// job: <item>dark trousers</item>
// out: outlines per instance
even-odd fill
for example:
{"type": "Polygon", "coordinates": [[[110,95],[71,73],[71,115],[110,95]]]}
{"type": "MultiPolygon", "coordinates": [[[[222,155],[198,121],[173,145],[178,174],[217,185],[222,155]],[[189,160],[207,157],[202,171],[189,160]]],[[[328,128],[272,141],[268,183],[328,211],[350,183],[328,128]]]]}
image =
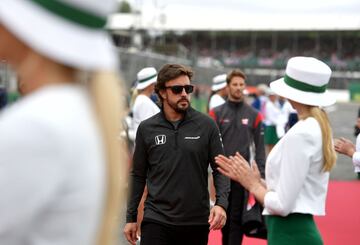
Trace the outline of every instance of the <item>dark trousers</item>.
{"type": "Polygon", "coordinates": [[[181,226],[162,224],[150,221],[143,221],[141,227],[141,245],[207,245],[208,241],[209,225],[197,225],[181,226]]]}
{"type": "Polygon", "coordinates": [[[222,245],[241,245],[242,243],[244,233],[243,232],[241,223],[244,204],[244,188],[239,184],[237,182],[231,181],[231,189],[229,197],[229,206],[227,210],[227,221],[225,225],[222,229],[222,245]]]}

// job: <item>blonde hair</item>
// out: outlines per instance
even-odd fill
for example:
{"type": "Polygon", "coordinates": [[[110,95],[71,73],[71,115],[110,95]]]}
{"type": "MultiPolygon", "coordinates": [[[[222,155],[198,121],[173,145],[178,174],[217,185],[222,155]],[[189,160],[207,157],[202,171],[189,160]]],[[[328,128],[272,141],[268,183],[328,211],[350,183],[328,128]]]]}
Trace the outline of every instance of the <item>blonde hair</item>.
{"type": "Polygon", "coordinates": [[[330,171],[335,165],[337,157],[333,144],[332,135],[332,131],[328,117],[326,112],[318,107],[314,106],[311,106],[309,112],[310,113],[306,116],[314,117],[318,122],[320,126],[322,134],[322,138],[323,146],[322,148],[323,152],[323,171],[330,171]]]}
{"type": "Polygon", "coordinates": [[[120,211],[125,199],[125,189],[127,165],[128,156],[124,140],[120,139],[121,125],[121,120],[124,116],[124,104],[121,99],[125,97],[121,94],[124,90],[121,85],[118,77],[115,73],[107,72],[97,72],[91,75],[90,84],[90,91],[93,97],[94,102],[100,128],[102,132],[104,144],[105,154],[107,162],[106,170],[107,178],[107,185],[103,215],[99,229],[97,240],[97,245],[108,245],[112,244],[116,241],[117,235],[120,211]]]}

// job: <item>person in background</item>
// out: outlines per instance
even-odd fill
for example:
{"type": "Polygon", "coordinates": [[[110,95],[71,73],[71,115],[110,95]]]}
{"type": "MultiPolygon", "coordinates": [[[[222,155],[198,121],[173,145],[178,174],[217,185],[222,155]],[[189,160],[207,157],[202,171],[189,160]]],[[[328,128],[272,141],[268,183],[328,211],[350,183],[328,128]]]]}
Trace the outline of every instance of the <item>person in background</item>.
{"type": "MultiPolygon", "coordinates": [[[[2,86],[0,85],[0,110],[1,110],[6,107],[8,99],[6,87],[4,86],[2,86]]],[[[0,84],[1,84],[1,78],[0,80],[0,84]]]]}
{"type": "Polygon", "coordinates": [[[141,245],[168,244],[181,245],[186,244],[207,245],[209,230],[221,229],[226,221],[226,209],[228,205],[229,179],[218,172],[214,161],[215,155],[224,154],[219,131],[214,121],[209,117],[193,109],[190,105],[190,96],[194,88],[190,83],[193,73],[190,68],[177,64],[165,64],[159,72],[155,89],[162,104],[161,112],[141,123],[137,131],[133,167],[130,175],[131,181],[131,190],[129,196],[124,234],[131,244],[135,244],[137,240],[137,209],[146,184],[148,193],[145,203],[144,216],[141,227],[141,245]],[[208,181],[208,168],[211,164],[216,190],[216,202],[210,211],[209,204],[208,181]]]}
{"type": "Polygon", "coordinates": [[[262,180],[256,163],[250,164],[238,153],[230,157],[220,156],[216,158],[221,173],[240,183],[256,197],[263,205],[267,224],[269,245],[290,244],[324,244],[313,218],[314,215],[325,215],[325,208],[329,177],[329,173],[336,161],[336,155],[332,140],[332,132],[326,112],[320,108],[334,104],[335,100],[326,90],[331,74],[331,69],[323,62],[312,57],[293,57],[287,62],[285,77],[270,83],[271,89],[279,95],[287,98],[293,107],[297,110],[300,120],[279,141],[268,156],[266,164],[266,181],[262,180]]]}
{"type": "Polygon", "coordinates": [[[227,75],[225,74],[220,74],[222,75],[218,75],[213,78],[213,83],[211,88],[212,92],[212,93],[209,100],[209,104],[208,109],[209,107],[209,111],[215,107],[223,104],[228,94],[227,87],[226,79],[227,75]]]}
{"type": "MultiPolygon", "coordinates": [[[[246,85],[246,76],[240,69],[234,69],[227,76],[228,99],[225,103],[211,110],[209,114],[216,122],[220,130],[224,147],[225,155],[229,156],[239,152],[249,161],[251,153],[250,146],[255,145],[255,159],[259,167],[264,178],[265,160],[265,151],[263,133],[262,117],[259,111],[247,104],[244,100],[244,92],[246,85]],[[235,134],[240,137],[234,137],[235,134]]],[[[227,222],[222,231],[222,244],[225,245],[241,244],[243,237],[242,216],[244,204],[244,189],[237,181],[231,181],[231,189],[229,197],[229,205],[227,213],[227,222]]]]}
{"type": "Polygon", "coordinates": [[[358,110],[356,124],[355,122],[354,129],[354,136],[357,137],[360,132],[360,107],[358,110]]]}
{"type": "Polygon", "coordinates": [[[276,124],[276,133],[279,139],[284,136],[287,131],[297,122],[297,114],[295,109],[293,109],[289,101],[285,98],[280,96],[278,99],[280,107],[280,114],[278,117],[276,124]]]}
{"type": "Polygon", "coordinates": [[[124,102],[120,99],[122,90],[116,70],[118,66],[115,53],[104,28],[108,14],[116,10],[117,2],[112,0],[96,1],[85,0],[47,1],[3,0],[0,5],[0,59],[8,62],[20,78],[23,97],[2,112],[0,118],[0,243],[13,245],[30,244],[85,245],[93,244],[104,245],[114,244],[118,227],[118,217],[125,185],[126,149],[119,140],[121,114],[124,102]]]}
{"type": "Polygon", "coordinates": [[[343,138],[343,137],[336,140],[334,146],[335,146],[335,150],[339,153],[347,156],[351,158],[352,158],[352,162],[354,166],[354,170],[357,175],[357,178],[360,179],[360,136],[359,133],[356,139],[356,145],[353,144],[349,139],[343,138]]]}
{"type": "Polygon", "coordinates": [[[262,114],[263,118],[265,117],[265,106],[268,99],[267,95],[266,97],[266,92],[269,88],[267,84],[262,83],[257,86],[257,93],[251,105],[256,109],[262,114]]]}
{"type": "Polygon", "coordinates": [[[154,93],[154,89],[157,77],[157,70],[153,67],[147,67],[142,69],[138,72],[137,77],[136,89],[138,92],[132,108],[132,122],[131,133],[129,133],[130,139],[134,141],[136,135],[137,129],[141,121],[142,121],[160,112],[159,108],[150,97],[154,93]]]}
{"type": "MultiPolygon", "coordinates": [[[[275,94],[273,90],[269,88],[270,89],[267,90],[268,100],[265,105],[265,112],[264,123],[265,127],[264,134],[264,139],[266,147],[266,155],[270,154],[269,153],[277,142],[278,142],[280,138],[278,135],[277,130],[279,122],[279,118],[281,121],[281,112],[280,105],[278,100],[278,96],[275,94]]],[[[281,123],[281,127],[284,127],[283,123],[281,123]]],[[[281,132],[283,133],[284,129],[281,132]]]]}
{"type": "MultiPolygon", "coordinates": [[[[227,74],[221,74],[214,77],[213,76],[213,80],[212,87],[211,88],[212,92],[209,98],[208,109],[209,113],[212,109],[225,103],[228,93],[226,78],[227,78],[227,74]]],[[[210,201],[211,205],[213,205],[215,201],[215,191],[214,184],[211,172],[212,172],[211,168],[209,167],[208,171],[210,196],[210,201]]]]}

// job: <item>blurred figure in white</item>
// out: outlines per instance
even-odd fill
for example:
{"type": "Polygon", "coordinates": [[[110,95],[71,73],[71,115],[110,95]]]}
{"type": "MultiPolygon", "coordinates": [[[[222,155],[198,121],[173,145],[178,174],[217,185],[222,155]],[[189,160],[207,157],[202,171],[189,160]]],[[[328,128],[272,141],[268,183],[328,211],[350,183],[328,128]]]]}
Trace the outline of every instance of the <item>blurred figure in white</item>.
{"type": "Polygon", "coordinates": [[[278,99],[278,97],[270,88],[267,90],[268,100],[265,105],[265,118],[264,122],[265,126],[264,135],[264,141],[266,148],[266,152],[267,154],[271,151],[275,144],[279,141],[279,137],[277,133],[277,126],[279,122],[279,118],[281,117],[281,112],[280,105],[278,99]]]}
{"type": "Polygon", "coordinates": [[[118,66],[116,56],[104,28],[108,14],[116,10],[117,5],[115,0],[94,1],[90,0],[59,0],[55,1],[37,0],[2,0],[0,6],[0,59],[8,62],[20,78],[20,86],[24,96],[14,104],[2,111],[0,118],[0,244],[17,245],[34,244],[81,245],[107,245],[114,244],[118,226],[117,222],[126,174],[125,167],[125,148],[119,140],[121,114],[123,110],[119,78],[115,71],[118,66]]]}
{"type": "Polygon", "coordinates": [[[133,117],[132,122],[132,132],[128,134],[130,138],[133,142],[135,140],[137,129],[139,125],[143,120],[147,119],[161,111],[159,108],[153,101],[150,97],[154,92],[155,84],[157,80],[157,70],[153,67],[146,67],[139,71],[137,75],[137,82],[136,89],[138,92],[132,110],[133,117]]]}
{"type": "Polygon", "coordinates": [[[209,107],[208,105],[209,111],[215,107],[216,107],[225,103],[225,100],[228,94],[226,78],[227,76],[227,74],[220,74],[222,75],[218,75],[213,78],[213,83],[211,88],[212,92],[212,93],[209,100],[209,107]]]}
{"type": "Polygon", "coordinates": [[[276,131],[278,138],[282,138],[284,136],[287,129],[287,125],[289,120],[290,113],[294,110],[291,105],[286,98],[282,97],[279,96],[278,99],[280,110],[281,113],[280,114],[278,117],[276,124],[276,131]]]}

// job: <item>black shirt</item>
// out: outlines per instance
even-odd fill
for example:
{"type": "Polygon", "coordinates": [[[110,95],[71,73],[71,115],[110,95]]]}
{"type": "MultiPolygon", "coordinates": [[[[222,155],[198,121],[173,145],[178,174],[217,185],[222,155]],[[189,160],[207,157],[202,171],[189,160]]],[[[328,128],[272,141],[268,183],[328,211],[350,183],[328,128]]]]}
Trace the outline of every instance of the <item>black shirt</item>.
{"type": "Polygon", "coordinates": [[[208,116],[189,107],[183,118],[176,130],[172,123],[165,118],[163,111],[144,121],[139,126],[136,137],[136,143],[133,161],[133,166],[130,176],[131,188],[127,211],[127,222],[136,222],[138,205],[142,196],[145,184],[147,184],[148,192],[144,210],[144,220],[148,219],[157,221],[165,224],[180,225],[208,225],[209,207],[208,178],[208,170],[209,162],[213,170],[213,174],[216,191],[216,205],[220,205],[226,210],[228,203],[228,196],[230,189],[230,180],[218,172],[213,157],[223,153],[223,148],[219,131],[214,121],[208,116]]]}
{"type": "Polygon", "coordinates": [[[253,142],[255,146],[255,160],[263,178],[265,175],[265,157],[264,136],[261,113],[244,102],[235,102],[227,100],[224,104],[212,109],[209,113],[212,118],[216,121],[220,130],[222,137],[226,156],[230,156],[238,152],[249,162],[250,156],[250,149],[253,142]]]}

